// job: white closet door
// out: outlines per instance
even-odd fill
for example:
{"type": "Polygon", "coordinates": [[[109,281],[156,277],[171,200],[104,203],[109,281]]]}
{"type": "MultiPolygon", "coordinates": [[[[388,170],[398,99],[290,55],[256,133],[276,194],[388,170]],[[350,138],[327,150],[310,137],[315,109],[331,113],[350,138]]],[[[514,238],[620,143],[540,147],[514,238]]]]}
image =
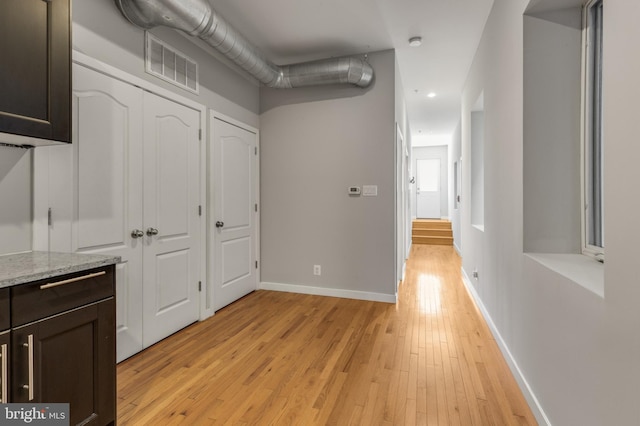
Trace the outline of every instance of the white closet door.
{"type": "Polygon", "coordinates": [[[199,316],[199,253],[201,233],[199,217],[200,193],[199,143],[200,116],[198,111],[144,91],[144,181],[142,194],[144,217],[144,268],[143,341],[145,348],[197,320],[199,316]]]}
{"type": "MultiPolygon", "coordinates": [[[[100,73],[78,65],[73,66],[73,121],[74,125],[73,144],[56,151],[55,155],[65,157],[67,150],[74,159],[66,164],[74,166],[55,172],[57,176],[73,173],[72,179],[59,179],[51,184],[64,199],[62,186],[69,186],[66,190],[73,194],[69,208],[72,212],[71,229],[71,249],[75,252],[104,254],[121,256],[122,262],[116,266],[117,352],[118,361],[128,357],[142,349],[142,249],[143,239],[132,237],[132,230],[142,229],[142,201],[140,191],[143,176],[142,139],[142,90],[100,73]]],[[[64,212],[65,205],[53,209],[54,217],[51,242],[53,250],[66,248],[53,246],[57,241],[65,241],[65,222],[56,219],[64,212]]],[[[60,158],[57,164],[64,165],[66,160],[60,158]]]]}
{"type": "Polygon", "coordinates": [[[214,250],[212,277],[214,285],[214,310],[218,310],[256,289],[258,276],[256,266],[257,249],[256,244],[256,214],[255,210],[257,178],[256,134],[217,118],[212,118],[212,177],[210,198],[214,200],[214,205],[210,229],[214,250]]]}

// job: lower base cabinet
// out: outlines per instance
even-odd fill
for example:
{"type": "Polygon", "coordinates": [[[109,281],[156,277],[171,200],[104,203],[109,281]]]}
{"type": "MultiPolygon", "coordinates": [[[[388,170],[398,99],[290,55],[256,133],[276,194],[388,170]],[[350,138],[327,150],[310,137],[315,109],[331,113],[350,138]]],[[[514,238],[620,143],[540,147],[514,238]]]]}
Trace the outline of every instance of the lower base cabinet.
{"type": "Polygon", "coordinates": [[[0,345],[7,345],[7,357],[2,384],[8,384],[6,393],[8,402],[21,403],[68,403],[70,407],[70,425],[115,425],[116,402],[115,371],[115,335],[114,266],[98,269],[17,286],[11,288],[11,333],[0,334],[0,345]]]}
{"type": "Polygon", "coordinates": [[[1,371],[0,380],[0,403],[5,403],[9,402],[9,392],[10,370],[9,350],[11,342],[11,337],[10,330],[0,332],[0,366],[1,371]]]}

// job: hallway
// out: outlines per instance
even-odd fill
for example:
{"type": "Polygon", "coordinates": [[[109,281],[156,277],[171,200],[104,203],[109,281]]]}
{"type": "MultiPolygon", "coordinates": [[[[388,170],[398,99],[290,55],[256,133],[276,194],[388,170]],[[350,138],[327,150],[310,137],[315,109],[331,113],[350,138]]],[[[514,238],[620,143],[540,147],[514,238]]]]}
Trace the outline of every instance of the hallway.
{"type": "Polygon", "coordinates": [[[460,277],[460,259],[452,247],[414,245],[408,262],[406,280],[400,285],[397,305],[288,293],[257,291],[221,310],[208,320],[195,324],[118,365],[118,423],[122,425],[213,424],[286,425],[369,424],[406,425],[536,425],[535,420],[487,327],[465,289],[460,277]]]}

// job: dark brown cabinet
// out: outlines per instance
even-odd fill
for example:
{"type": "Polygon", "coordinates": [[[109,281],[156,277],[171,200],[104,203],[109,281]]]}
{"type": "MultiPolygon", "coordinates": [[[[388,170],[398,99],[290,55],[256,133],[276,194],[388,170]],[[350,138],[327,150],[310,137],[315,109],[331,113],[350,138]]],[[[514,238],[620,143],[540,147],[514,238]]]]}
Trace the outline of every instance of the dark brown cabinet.
{"type": "Polygon", "coordinates": [[[70,424],[107,425],[115,423],[115,308],[114,293],[115,289],[114,266],[105,267],[12,287],[10,295],[11,328],[10,335],[0,335],[11,349],[6,352],[10,358],[5,383],[9,383],[10,402],[27,403],[70,403],[70,424]]]}
{"type": "Polygon", "coordinates": [[[7,287],[0,289],[0,403],[7,403],[9,400],[10,362],[10,347],[11,343],[10,332],[10,291],[7,287]]]}
{"type": "Polygon", "coordinates": [[[9,329],[11,325],[10,320],[10,292],[9,288],[2,288],[0,291],[0,333],[4,331],[9,329]]]}
{"type": "Polygon", "coordinates": [[[0,132],[63,142],[71,142],[71,57],[70,0],[1,0],[0,5],[0,105],[0,132]]]}
{"type": "Polygon", "coordinates": [[[10,330],[0,331],[0,366],[1,370],[0,379],[0,403],[6,403],[10,400],[9,396],[10,370],[10,344],[11,346],[10,330]]]}

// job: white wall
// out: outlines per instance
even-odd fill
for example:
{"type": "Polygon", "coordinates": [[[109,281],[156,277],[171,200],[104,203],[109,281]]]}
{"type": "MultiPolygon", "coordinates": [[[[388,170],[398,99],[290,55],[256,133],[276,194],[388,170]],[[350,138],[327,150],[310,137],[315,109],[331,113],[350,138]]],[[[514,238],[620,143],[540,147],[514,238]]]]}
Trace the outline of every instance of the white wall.
{"type": "Polygon", "coordinates": [[[32,180],[31,176],[32,166],[32,150],[0,146],[0,255],[31,250],[32,238],[32,180]]]}
{"type": "MultiPolygon", "coordinates": [[[[640,332],[640,284],[637,271],[637,242],[640,238],[640,198],[633,193],[634,183],[640,181],[638,134],[640,130],[640,86],[636,83],[640,70],[640,56],[632,54],[640,43],[640,30],[636,18],[640,12],[640,3],[623,0],[607,0],[605,4],[604,130],[605,152],[605,200],[607,244],[604,271],[604,297],[580,285],[580,280],[523,253],[525,182],[524,164],[533,165],[524,148],[524,130],[531,143],[544,134],[543,129],[524,129],[525,99],[533,89],[548,90],[543,81],[527,88],[524,81],[524,14],[528,0],[496,0],[463,91],[462,116],[463,196],[470,188],[468,155],[470,151],[470,113],[476,98],[484,90],[485,120],[485,233],[471,227],[469,204],[463,201],[461,215],[463,270],[468,277],[476,267],[480,277],[470,283],[497,334],[497,339],[515,370],[541,422],[557,425],[640,425],[640,332]]],[[[555,55],[539,59],[546,68],[555,55]]],[[[598,271],[598,265],[573,272],[598,271]]],[[[588,278],[597,281],[597,273],[588,278]]],[[[539,7],[544,1],[534,1],[539,7]]]]}
{"type": "Polygon", "coordinates": [[[382,300],[395,300],[395,232],[394,219],[396,202],[394,157],[395,147],[395,55],[392,50],[369,54],[369,60],[376,73],[375,81],[370,88],[338,87],[313,87],[281,91],[265,88],[261,89],[261,269],[261,281],[303,291],[311,291],[315,287],[325,294],[337,289],[344,295],[382,300]],[[346,189],[350,186],[378,185],[378,197],[349,197],[346,189]],[[322,276],[313,276],[313,264],[322,265],[322,276]]]}
{"type": "Polygon", "coordinates": [[[640,238],[640,222],[637,217],[640,210],[640,199],[635,188],[640,179],[638,135],[640,131],[640,86],[637,82],[640,71],[640,56],[635,53],[640,45],[640,27],[636,21],[640,13],[640,2],[621,0],[606,0],[604,16],[604,48],[605,54],[604,79],[604,91],[605,199],[606,254],[605,275],[605,338],[598,342],[598,352],[602,351],[604,360],[600,366],[604,376],[602,391],[607,422],[611,424],[640,424],[640,362],[640,282],[638,271],[638,242],[640,238]]]}

